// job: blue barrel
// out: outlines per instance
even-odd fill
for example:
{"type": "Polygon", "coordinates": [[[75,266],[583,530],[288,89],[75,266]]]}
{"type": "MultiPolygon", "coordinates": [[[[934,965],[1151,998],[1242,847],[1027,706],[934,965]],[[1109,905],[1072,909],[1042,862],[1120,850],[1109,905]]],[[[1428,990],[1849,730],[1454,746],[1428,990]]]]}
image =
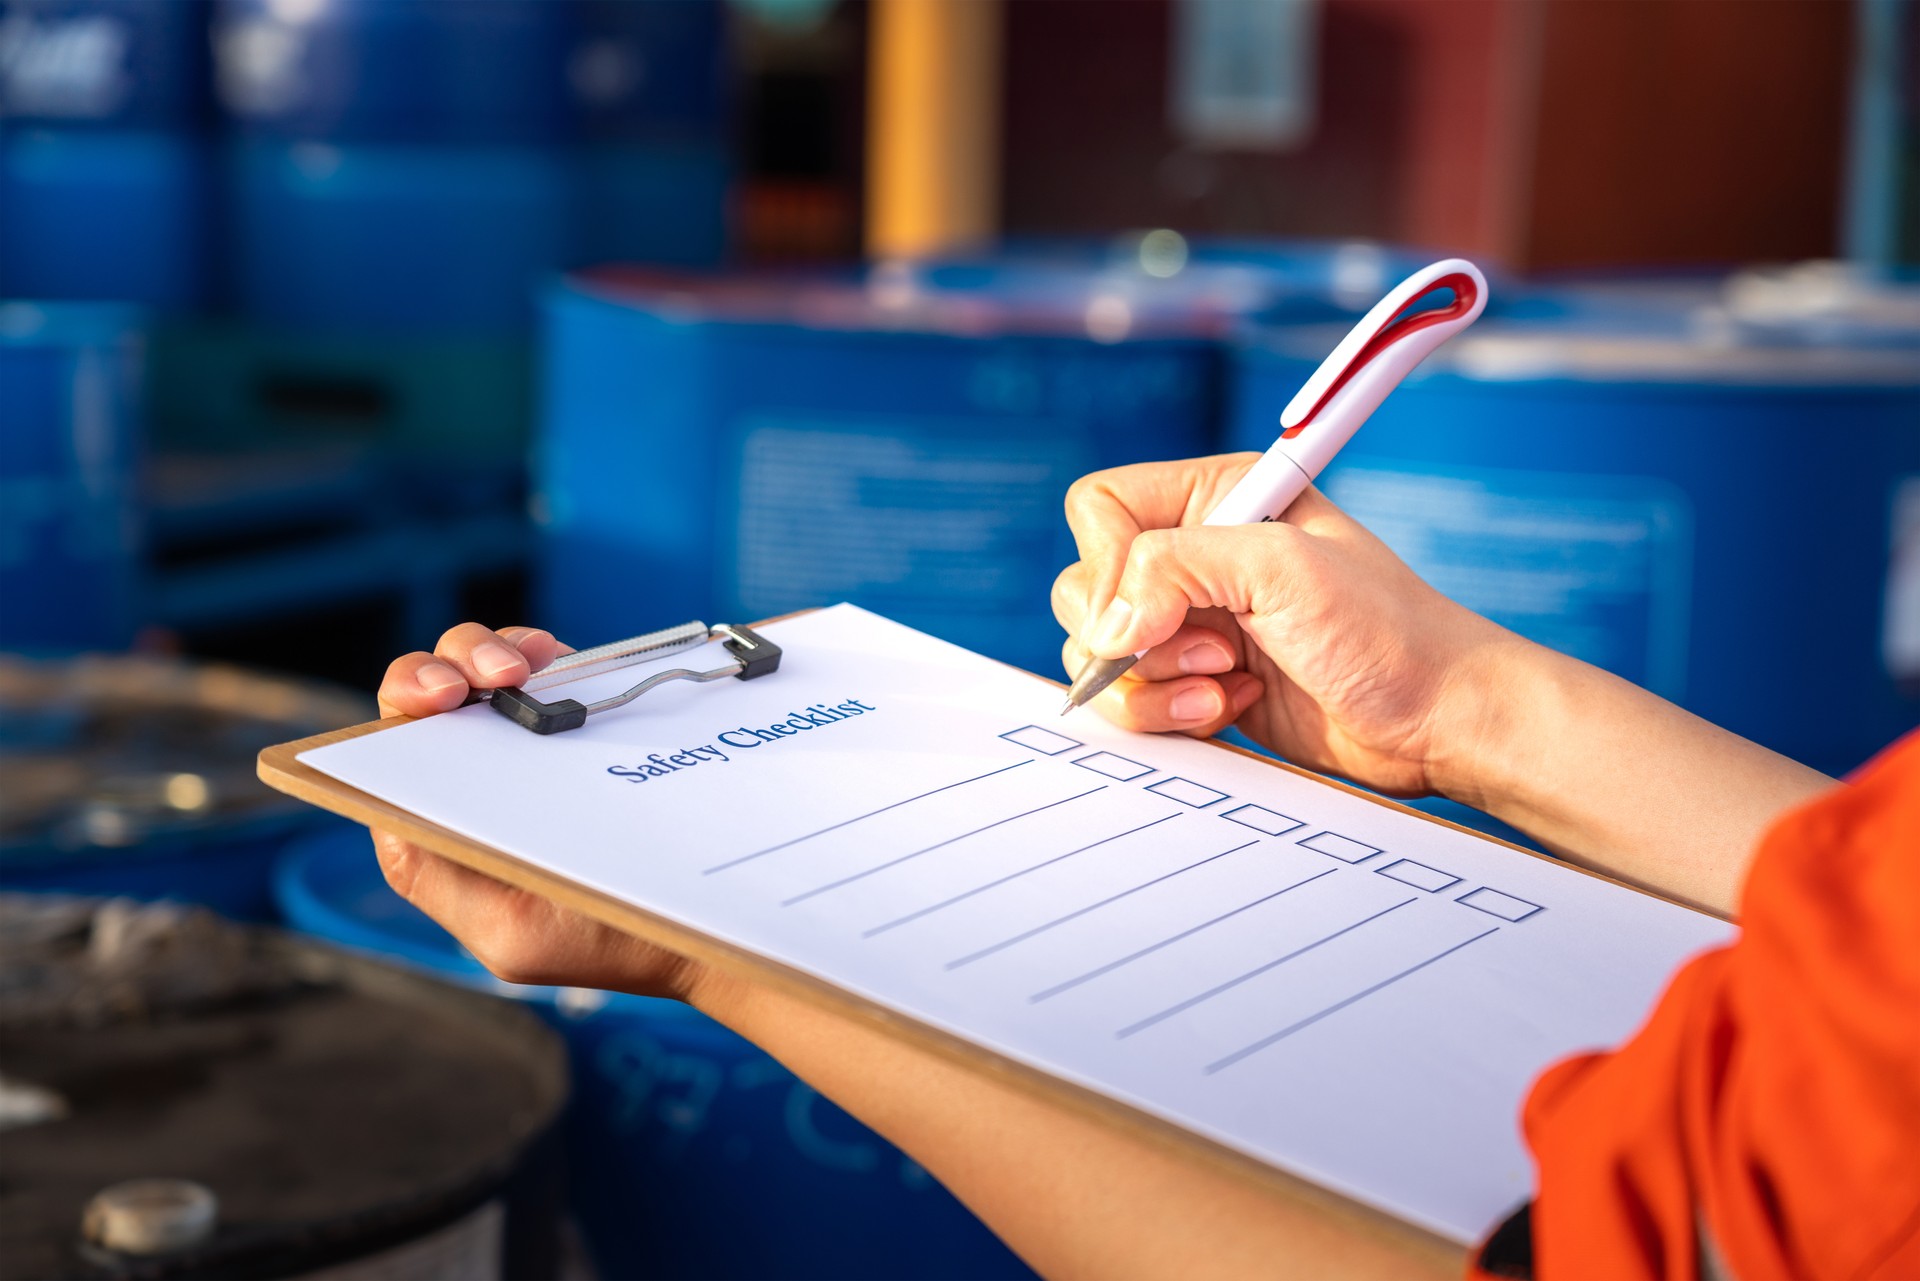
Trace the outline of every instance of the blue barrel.
{"type": "Polygon", "coordinates": [[[206,6],[197,0],[0,0],[0,297],[133,302],[161,308],[184,308],[203,301],[208,291],[210,168],[205,140],[206,6]]]}
{"type": "Polygon", "coordinates": [[[289,841],[331,819],[266,787],[255,775],[257,753],[265,747],[364,720],[373,711],[368,700],[274,677],[160,659],[124,657],[33,661],[0,654],[0,889],[197,902],[240,920],[272,920],[271,868],[289,841]]]}
{"type": "Polygon", "coordinates": [[[546,383],[537,453],[539,618],[568,637],[609,639],[689,616],[753,619],[846,599],[1004,660],[1054,672],[1061,638],[1047,605],[1052,577],[1073,555],[1060,504],[1070,482],[1096,467],[1206,452],[1214,441],[1219,318],[1088,284],[1013,305],[993,291],[926,290],[909,275],[882,271],[863,284],[812,276],[790,280],[668,281],[613,275],[577,278],[550,294],[545,312],[546,383]],[[645,586],[609,591],[611,581],[645,586]]]}
{"type": "MultiPolygon", "coordinates": [[[[1527,636],[1623,675],[1738,733],[1830,772],[1851,768],[1920,719],[1920,350],[1894,342],[1841,346],[1801,329],[1802,341],[1761,340],[1740,311],[1738,293],[1660,282],[1564,297],[1509,318],[1486,321],[1429,360],[1375,415],[1323,477],[1323,488],[1446,594],[1527,636]]],[[[1265,448],[1283,406],[1340,335],[1334,328],[1268,326],[1251,331],[1235,353],[1231,440],[1242,448],[1265,448]]]]}
{"type": "Polygon", "coordinates": [[[670,1001],[580,990],[514,987],[494,981],[452,938],[386,887],[364,832],[356,828],[313,837],[290,849],[276,876],[276,896],[290,925],[330,941],[530,1002],[567,1038],[575,1089],[566,1131],[574,1205],[602,1275],[626,1278],[1016,1278],[1031,1273],[923,1170],[751,1045],[688,1007],[670,1001]]]}
{"type": "Polygon", "coordinates": [[[522,333],[531,325],[534,282],[568,262],[575,216],[573,177],[565,152],[575,115],[566,75],[577,32],[573,5],[559,0],[341,0],[307,5],[258,0],[220,0],[214,27],[219,96],[233,135],[227,153],[228,278],[238,308],[255,321],[301,331],[488,336],[522,333]]]}
{"type": "Polygon", "coordinates": [[[142,330],[139,315],[130,309],[100,304],[37,304],[0,302],[0,402],[6,420],[0,431],[0,649],[55,651],[122,648],[131,640],[136,622],[140,540],[137,483],[140,435],[142,330]]]}
{"type": "Polygon", "coordinates": [[[255,140],[235,142],[229,152],[230,215],[229,268],[237,304],[250,318],[289,329],[321,332],[486,337],[522,332],[531,324],[535,284],[566,259],[573,215],[571,177],[565,153],[532,147],[442,147],[255,140]]]}

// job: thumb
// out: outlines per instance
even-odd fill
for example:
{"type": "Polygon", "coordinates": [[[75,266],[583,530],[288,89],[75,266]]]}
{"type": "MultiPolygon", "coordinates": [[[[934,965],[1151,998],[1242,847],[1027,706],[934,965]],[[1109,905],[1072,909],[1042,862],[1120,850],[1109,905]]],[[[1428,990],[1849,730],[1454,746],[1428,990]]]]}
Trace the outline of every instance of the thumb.
{"type": "Polygon", "coordinates": [[[1254,525],[1217,527],[1197,526],[1144,531],[1132,543],[1113,601],[1096,621],[1084,642],[1096,657],[1117,658],[1141,651],[1168,640],[1182,625],[1189,610],[1219,608],[1240,616],[1281,612],[1296,599],[1305,561],[1312,556],[1311,537],[1290,523],[1272,522],[1254,525]]]}

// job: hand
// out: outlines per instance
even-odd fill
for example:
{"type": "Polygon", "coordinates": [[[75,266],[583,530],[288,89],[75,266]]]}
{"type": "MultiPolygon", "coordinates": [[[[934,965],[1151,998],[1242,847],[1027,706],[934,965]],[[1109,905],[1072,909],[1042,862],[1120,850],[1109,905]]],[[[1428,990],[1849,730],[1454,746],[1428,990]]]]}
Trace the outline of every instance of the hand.
{"type": "MultiPolygon", "coordinates": [[[[376,855],[391,887],[449,931],[491,972],[507,982],[589,987],[687,999],[701,974],[692,962],[518,888],[511,887],[388,833],[373,832],[376,855]]],[[[518,627],[495,632],[475,623],[464,623],[444,633],[432,654],[417,652],[400,657],[389,666],[379,692],[381,716],[426,716],[460,707],[470,690],[517,685],[570,649],[543,630],[518,627]]]]}
{"type": "Polygon", "coordinates": [[[1199,522],[1259,457],[1250,453],[1119,468],[1085,476],[1067,494],[1067,515],[1082,559],[1061,573],[1053,592],[1054,613],[1070,634],[1062,656],[1071,675],[1093,656],[1119,658],[1146,648],[1146,656],[1093,703],[1105,717],[1127,728],[1209,736],[1230,725],[1289,760],[1401,797],[1451,789],[1449,771],[1472,759],[1485,705],[1476,688],[1522,640],[1433,591],[1371,534],[1310,487],[1277,523],[1202,529],[1199,522]]]}

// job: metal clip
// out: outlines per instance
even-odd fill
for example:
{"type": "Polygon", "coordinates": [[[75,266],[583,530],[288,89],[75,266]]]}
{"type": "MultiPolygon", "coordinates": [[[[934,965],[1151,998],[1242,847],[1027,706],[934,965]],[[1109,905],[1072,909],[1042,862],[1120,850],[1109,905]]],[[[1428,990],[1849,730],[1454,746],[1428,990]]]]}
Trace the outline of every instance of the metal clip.
{"type": "Polygon", "coordinates": [[[703,683],[729,677],[748,681],[777,671],[782,653],[779,647],[745,626],[722,624],[709,628],[705,623],[696,621],[561,657],[519,687],[503,687],[483,696],[496,711],[537,734],[550,734],[577,728],[591,715],[625,706],[654,688],[671,681],[686,680],[703,683]],[[713,639],[721,639],[732,661],[704,672],[683,667],[655,673],[620,694],[585,704],[569,698],[545,703],[531,696],[534,692],[587,677],[646,662],[697,647],[713,639]]]}

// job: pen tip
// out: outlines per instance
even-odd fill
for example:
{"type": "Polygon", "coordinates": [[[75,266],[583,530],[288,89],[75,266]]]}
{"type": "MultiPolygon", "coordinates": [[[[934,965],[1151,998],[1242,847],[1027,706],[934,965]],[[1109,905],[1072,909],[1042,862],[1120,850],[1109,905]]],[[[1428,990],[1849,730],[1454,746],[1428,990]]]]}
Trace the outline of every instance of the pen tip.
{"type": "Polygon", "coordinates": [[[1063,717],[1075,709],[1076,704],[1070,697],[1063,707],[1060,713],[1063,717]]]}

